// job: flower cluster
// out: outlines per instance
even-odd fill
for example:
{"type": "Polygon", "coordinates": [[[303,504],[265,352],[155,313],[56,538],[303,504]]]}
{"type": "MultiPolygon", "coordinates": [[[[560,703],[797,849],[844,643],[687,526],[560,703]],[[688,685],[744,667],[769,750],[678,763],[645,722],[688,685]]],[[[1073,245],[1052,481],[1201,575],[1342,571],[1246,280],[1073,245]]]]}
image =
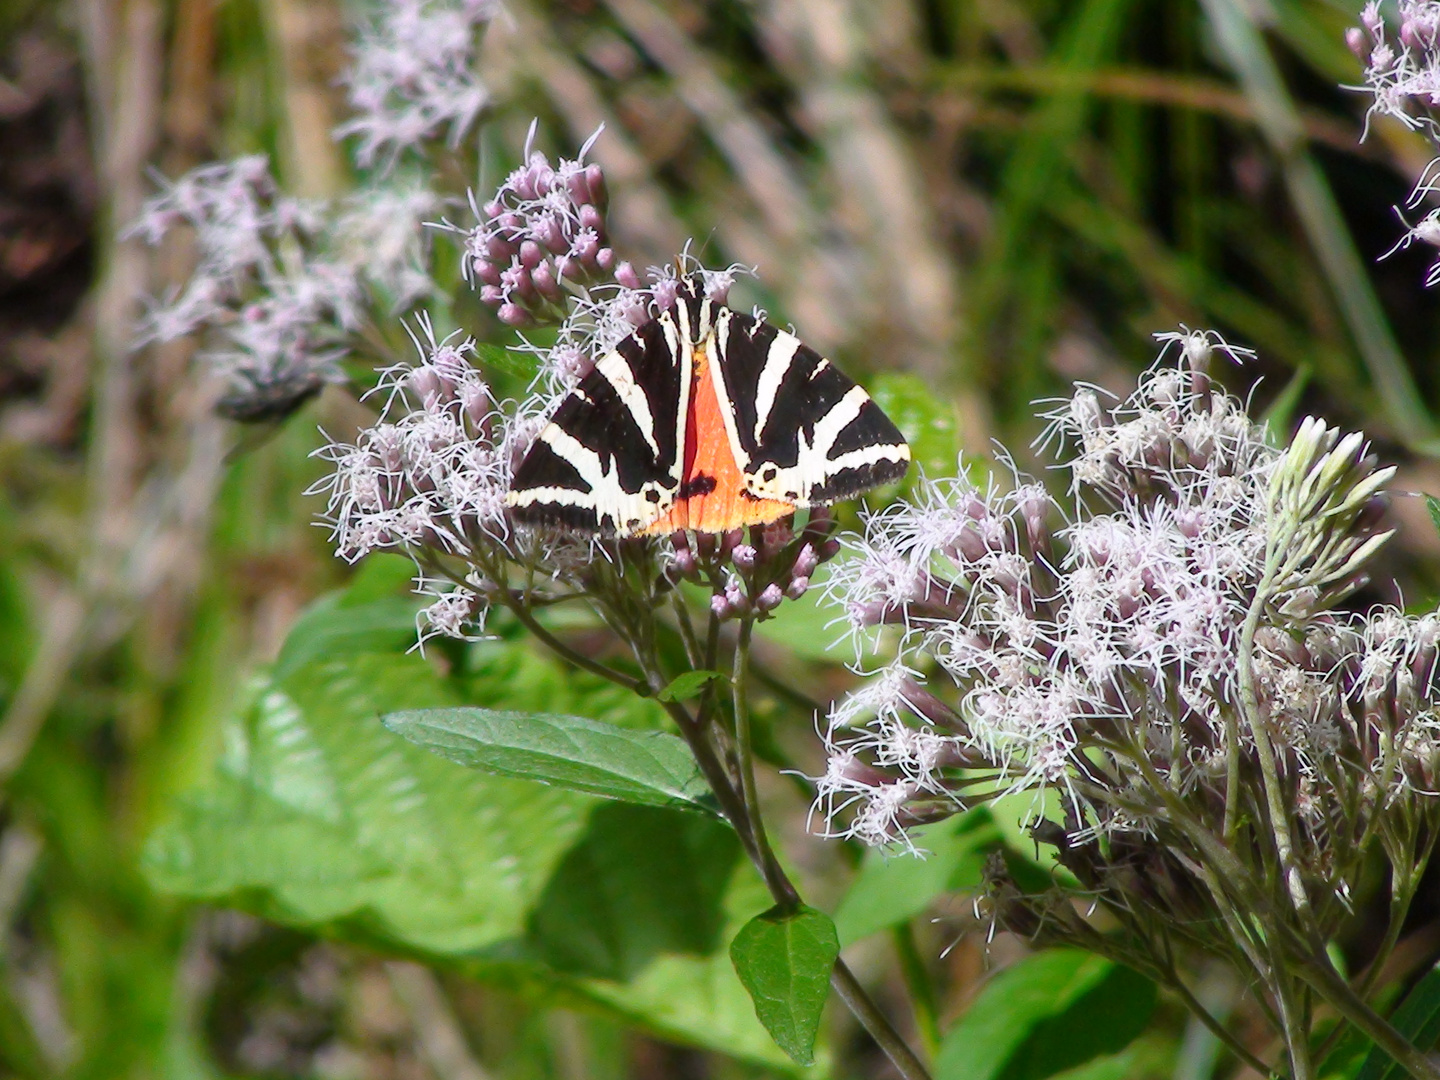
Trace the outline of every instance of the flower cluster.
{"type": "Polygon", "coordinates": [[[486,589],[492,587],[481,567],[483,553],[506,549],[510,537],[503,504],[513,470],[533,440],[539,421],[533,407],[498,401],[474,364],[474,341],[453,335],[437,342],[428,321],[421,319],[420,364],[399,364],[384,372],[375,392],[387,398],[378,423],[360,432],[354,445],[332,442],[317,453],[334,463],[335,471],[311,489],[329,495],[327,516],[338,556],[352,562],[376,550],[395,549],[454,557],[469,565],[456,576],[422,579],[422,587],[437,598],[421,619],[432,632],[466,638],[483,627],[486,589]]]}
{"type": "MultiPolygon", "coordinates": [[[[1388,532],[1378,530],[1390,469],[1378,469],[1362,440],[1307,419],[1287,450],[1273,449],[1236,400],[1212,388],[1206,369],[1215,339],[1188,334],[1167,336],[1183,346],[1183,365],[1153,367],[1129,399],[1110,408],[1084,387],[1052,417],[1052,432],[1073,444],[1070,498],[1063,509],[1034,482],[982,489],[964,479],[926,483],[918,499],[870,516],[850,558],[838,560],[830,585],[856,633],[898,632],[898,658],[832,712],[816,806],[831,831],[875,843],[906,842],[906,830],[1007,792],[1056,788],[1065,796],[1067,845],[1137,833],[1169,836],[1174,795],[1223,836],[1235,828],[1235,774],[1254,779],[1260,757],[1273,750],[1283,802],[1300,820],[1294,856],[1315,896],[1337,884],[1327,836],[1352,831],[1396,799],[1429,799],[1440,758],[1435,661],[1440,619],[1383,608],[1362,616],[1339,614],[1333,606],[1357,587],[1388,532]]],[[[1264,822],[1271,804],[1243,807],[1264,822]]]]}
{"type": "Polygon", "coordinates": [[[389,0],[375,7],[371,20],[361,25],[352,52],[352,64],[342,77],[353,116],[336,129],[336,138],[357,136],[356,161],[367,167],[383,156],[392,164],[403,151],[434,138],[445,128],[450,146],[456,147],[489,102],[489,94],[475,73],[478,32],[502,10],[498,0],[389,0]]]}
{"type": "Polygon", "coordinates": [[[462,269],[468,279],[479,283],[482,301],[496,308],[501,321],[513,326],[564,320],[566,302],[563,281],[594,283],[616,270],[615,251],[609,246],[605,228],[606,193],[601,167],[583,162],[599,131],[584,144],[575,159],[560,159],[553,167],[545,154],[531,149],[536,126],[532,125],[523,154],[524,163],[511,173],[483,208],[474,208],[479,222],[464,233],[466,258],[462,269]]]}
{"type": "MultiPolygon", "coordinates": [[[[1367,127],[1374,116],[1391,116],[1412,129],[1424,129],[1434,142],[1440,130],[1432,111],[1440,104],[1440,3],[1435,0],[1398,0],[1398,29],[1392,34],[1383,17],[1378,0],[1371,0],[1362,11],[1361,25],[1347,31],[1347,44],[1365,65],[1365,90],[1373,99],[1367,113],[1367,127]]],[[[1430,163],[1414,185],[1404,209],[1394,208],[1405,230],[1395,245],[1382,258],[1419,242],[1440,248],[1440,209],[1430,209],[1412,226],[1405,211],[1416,211],[1436,190],[1436,160],[1430,163]]],[[[1440,256],[1425,276],[1426,286],[1440,285],[1440,256]]]]}
{"type": "Polygon", "coordinates": [[[1367,115],[1390,115],[1413,129],[1432,123],[1427,110],[1440,103],[1440,6],[1436,0],[1398,0],[1398,32],[1392,36],[1385,22],[1378,0],[1371,0],[1362,11],[1360,27],[1353,27],[1347,33],[1347,44],[1365,64],[1366,89],[1374,98],[1367,115]],[[1427,113],[1423,116],[1415,116],[1415,108],[1427,113]]]}
{"type": "Polygon", "coordinates": [[[361,325],[370,287],[393,305],[403,304],[430,290],[420,221],[435,208],[434,196],[412,184],[359,192],[332,204],[295,199],[281,194],[264,155],[201,166],[172,182],[147,202],[129,232],[155,245],[178,227],[192,232],[198,261],[184,289],[151,307],[138,332],[137,344],[162,343],[193,335],[205,335],[200,358],[229,380],[232,390],[218,403],[220,412],[238,420],[268,419],[319,390],[324,382],[341,378],[337,362],[348,350],[347,340],[361,325]]]}

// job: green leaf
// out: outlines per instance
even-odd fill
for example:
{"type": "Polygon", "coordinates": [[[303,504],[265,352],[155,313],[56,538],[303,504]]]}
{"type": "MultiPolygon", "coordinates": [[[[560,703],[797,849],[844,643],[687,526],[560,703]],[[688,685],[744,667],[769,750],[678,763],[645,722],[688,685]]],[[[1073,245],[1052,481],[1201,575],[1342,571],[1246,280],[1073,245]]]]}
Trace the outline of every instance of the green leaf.
{"type": "MultiPolygon", "coordinates": [[[[1389,1018],[1391,1024],[1420,1051],[1429,1052],[1440,1038],[1440,965],[1427,973],[1411,990],[1389,1018]]],[[[1356,1076],[1356,1080],[1401,1080],[1407,1075],[1404,1069],[1379,1047],[1372,1047],[1356,1076]]],[[[1432,504],[1432,514],[1436,511],[1432,504]]]]}
{"type": "MultiPolygon", "coordinates": [[[[180,801],[146,847],[146,872],[153,886],[172,893],[253,911],[279,923],[427,960],[541,1002],[605,1012],[675,1042],[710,1048],[786,1073],[795,1068],[763,1029],[722,945],[769,901],[763,885],[753,873],[737,872],[736,841],[725,825],[695,813],[606,802],[586,794],[464,768],[383,729],[380,713],[461,705],[460,694],[493,708],[581,710],[629,725],[631,736],[665,722],[660,707],[542,657],[524,641],[486,640],[465,651],[442,674],[417,654],[375,652],[373,639],[341,635],[331,651],[297,663],[283,678],[261,679],[234,715],[221,718],[221,757],[212,774],[180,801]],[[562,940],[571,931],[589,940],[562,940]]],[[[359,614],[388,601],[391,585],[362,573],[345,593],[321,601],[320,611],[346,608],[359,614]]],[[[104,955],[101,936],[83,954],[104,955]]]]}
{"type": "Polygon", "coordinates": [[[834,917],[841,944],[846,947],[870,934],[904,922],[924,912],[937,897],[950,892],[970,890],[979,885],[987,855],[1001,847],[1003,838],[987,808],[981,807],[925,830],[917,830],[915,840],[924,855],[919,857],[873,849],[867,852],[859,874],[841,901],[834,917]]]}
{"type": "Polygon", "coordinates": [[[936,1080],[1043,1080],[1105,1055],[1118,1053],[1144,1030],[1155,1004],[1155,988],[1148,980],[1126,968],[1080,950],[1058,949],[1038,953],[997,974],[962,1018],[946,1035],[936,1062],[936,1080]]]}
{"type": "Polygon", "coordinates": [[[1434,496],[1426,495],[1426,505],[1432,521],[1438,532],[1440,532],[1440,500],[1434,496]]]}
{"type": "Polygon", "coordinates": [[[391,735],[376,721],[379,710],[403,704],[441,704],[448,695],[421,657],[402,655],[357,655],[303,667],[291,679],[261,681],[251,707],[224,730],[225,751],[213,783],[183,803],[176,820],[153,836],[146,857],[152,883],[167,892],[217,901],[245,893],[258,897],[261,912],[286,923],[313,925],[352,920],[366,924],[364,931],[439,953],[476,951],[522,934],[528,914],[569,846],[582,834],[595,801],[569,792],[466,772],[391,735]]]}
{"type": "Polygon", "coordinates": [[[693,670],[682,674],[674,679],[655,695],[660,702],[677,702],[691,699],[698,696],[707,684],[713,681],[726,681],[727,677],[721,672],[709,670],[693,670]]]}
{"type": "Polygon", "coordinates": [[[538,368],[538,357],[534,354],[491,343],[479,342],[475,347],[480,366],[490,374],[502,374],[527,379],[533,378],[538,368]]]}
{"type": "Polygon", "coordinates": [[[648,806],[613,803],[597,808],[587,829],[557,867],[530,918],[529,939],[537,954],[558,971],[618,981],[631,980],[664,953],[706,955],[718,949],[725,920],[723,901],[742,849],[733,830],[715,819],[648,806]]]}
{"type": "Polygon", "coordinates": [[[822,913],[804,906],[797,911],[787,913],[776,907],[750,920],[731,943],[730,956],[738,976],[754,1002],[755,1014],[777,1043],[797,1064],[812,1064],[822,1010],[828,995],[830,975],[839,952],[839,942],[833,922],[822,913]]]}
{"type": "Polygon", "coordinates": [[[951,476],[956,473],[959,444],[953,408],[945,396],[937,393],[934,387],[918,376],[909,373],[885,372],[874,377],[870,387],[871,396],[901,431],[910,445],[913,462],[930,477],[951,476]]]}
{"type": "Polygon", "coordinates": [[[415,643],[417,600],[397,594],[410,583],[416,569],[407,559],[383,556],[366,560],[348,589],[326,595],[309,606],[296,621],[287,636],[271,673],[280,680],[310,663],[340,654],[375,653],[403,653],[415,643]]]}
{"type": "Polygon", "coordinates": [[[577,717],[465,707],[394,712],[383,717],[384,725],[395,733],[452,761],[496,775],[530,780],[613,799],[655,806],[703,806],[708,790],[684,741],[662,732],[639,732],[577,717]]]}

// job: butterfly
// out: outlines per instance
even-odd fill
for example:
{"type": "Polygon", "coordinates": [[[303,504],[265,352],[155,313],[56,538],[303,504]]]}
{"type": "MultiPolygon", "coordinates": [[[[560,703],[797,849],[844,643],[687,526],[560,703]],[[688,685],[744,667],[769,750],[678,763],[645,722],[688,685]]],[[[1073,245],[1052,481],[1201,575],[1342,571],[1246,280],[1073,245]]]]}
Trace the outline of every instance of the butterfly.
{"type": "Polygon", "coordinates": [[[560,403],[515,473],[506,502],[517,522],[614,537],[661,535],[681,530],[710,534],[771,522],[802,509],[833,503],[904,475],[912,456],[902,434],[863,389],[799,339],[767,322],[728,308],[706,296],[700,274],[683,279],[673,305],[617,343],[560,403]]]}

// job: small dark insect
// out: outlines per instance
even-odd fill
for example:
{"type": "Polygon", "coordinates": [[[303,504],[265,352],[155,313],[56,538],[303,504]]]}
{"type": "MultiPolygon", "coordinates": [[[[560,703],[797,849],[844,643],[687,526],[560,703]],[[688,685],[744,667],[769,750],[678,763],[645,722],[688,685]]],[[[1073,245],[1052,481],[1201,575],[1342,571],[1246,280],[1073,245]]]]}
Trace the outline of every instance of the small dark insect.
{"type": "Polygon", "coordinates": [[[238,387],[219,399],[214,408],[219,416],[241,423],[254,424],[284,420],[317,395],[325,385],[324,377],[313,371],[303,371],[269,377],[246,375],[247,384],[238,387]]]}

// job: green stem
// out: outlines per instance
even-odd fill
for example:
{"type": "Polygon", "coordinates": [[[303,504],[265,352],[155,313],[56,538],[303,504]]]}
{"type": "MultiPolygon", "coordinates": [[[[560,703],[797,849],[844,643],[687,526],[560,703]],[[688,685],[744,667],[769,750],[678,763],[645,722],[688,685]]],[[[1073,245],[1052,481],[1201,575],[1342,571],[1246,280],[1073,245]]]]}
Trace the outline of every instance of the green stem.
{"type": "Polygon", "coordinates": [[[732,671],[732,684],[737,763],[743,799],[764,873],[773,893],[778,897],[784,892],[793,895],[793,905],[798,906],[800,901],[793,888],[777,889],[775,883],[784,876],[774,855],[763,822],[754,775],[754,759],[748,698],[750,648],[753,629],[753,617],[747,616],[740,621],[732,671]]]}
{"type": "Polygon", "coordinates": [[[1262,1077],[1270,1078],[1276,1075],[1275,1071],[1243,1045],[1193,994],[1172,969],[1165,982],[1182,1000],[1191,1013],[1238,1058],[1262,1077]]]}
{"type": "Polygon", "coordinates": [[[1281,789],[1278,770],[1270,738],[1261,717],[1254,673],[1255,636],[1279,566],[1296,532],[1293,524],[1282,536],[1273,538],[1264,576],[1258,584],[1242,628],[1237,661],[1237,681],[1243,713],[1254,743],[1264,788],[1270,827],[1273,832],[1285,888],[1297,913],[1308,931],[1316,933],[1310,905],[1295,856],[1288,814],[1281,789]]]}
{"type": "Polygon", "coordinates": [[[526,604],[507,589],[501,589],[497,594],[505,605],[532,634],[554,653],[573,665],[622,686],[643,697],[651,695],[658,688],[652,688],[646,681],[634,678],[591,659],[571,648],[545,628],[534,618],[526,604]]]}
{"type": "Polygon", "coordinates": [[[1326,957],[1302,961],[1295,972],[1310,985],[1318,995],[1370,1039],[1416,1080],[1440,1080],[1440,1068],[1412,1044],[1387,1021],[1372,1010],[1334,969],[1326,957]]]}
{"type": "Polygon", "coordinates": [[[1275,958],[1270,966],[1275,976],[1271,989],[1275,992],[1291,1069],[1291,1080],[1313,1080],[1314,1074],[1309,1045],[1309,1026],[1294,983],[1283,959],[1275,958]]]}
{"type": "MultiPolygon", "coordinates": [[[[745,851],[760,874],[777,905],[792,911],[802,905],[800,895],[767,845],[763,849],[757,841],[757,831],[762,836],[758,815],[752,819],[745,797],[735,789],[729,775],[706,735],[706,727],[679,702],[661,702],[689,745],[726,818],[735,829],[745,851]]],[[[881,1010],[874,1003],[844,961],[837,957],[831,976],[832,988],[888,1058],[903,1080],[930,1080],[929,1072],[881,1010]]],[[[637,657],[646,673],[650,685],[656,692],[666,684],[663,675],[643,652],[637,650],[637,657]]],[[[710,638],[712,642],[718,641],[718,621],[714,621],[710,638]]]]}
{"type": "Polygon", "coordinates": [[[881,1048],[904,1080],[929,1080],[929,1072],[869,996],[844,961],[837,958],[831,978],[831,986],[847,1007],[881,1048]]]}

